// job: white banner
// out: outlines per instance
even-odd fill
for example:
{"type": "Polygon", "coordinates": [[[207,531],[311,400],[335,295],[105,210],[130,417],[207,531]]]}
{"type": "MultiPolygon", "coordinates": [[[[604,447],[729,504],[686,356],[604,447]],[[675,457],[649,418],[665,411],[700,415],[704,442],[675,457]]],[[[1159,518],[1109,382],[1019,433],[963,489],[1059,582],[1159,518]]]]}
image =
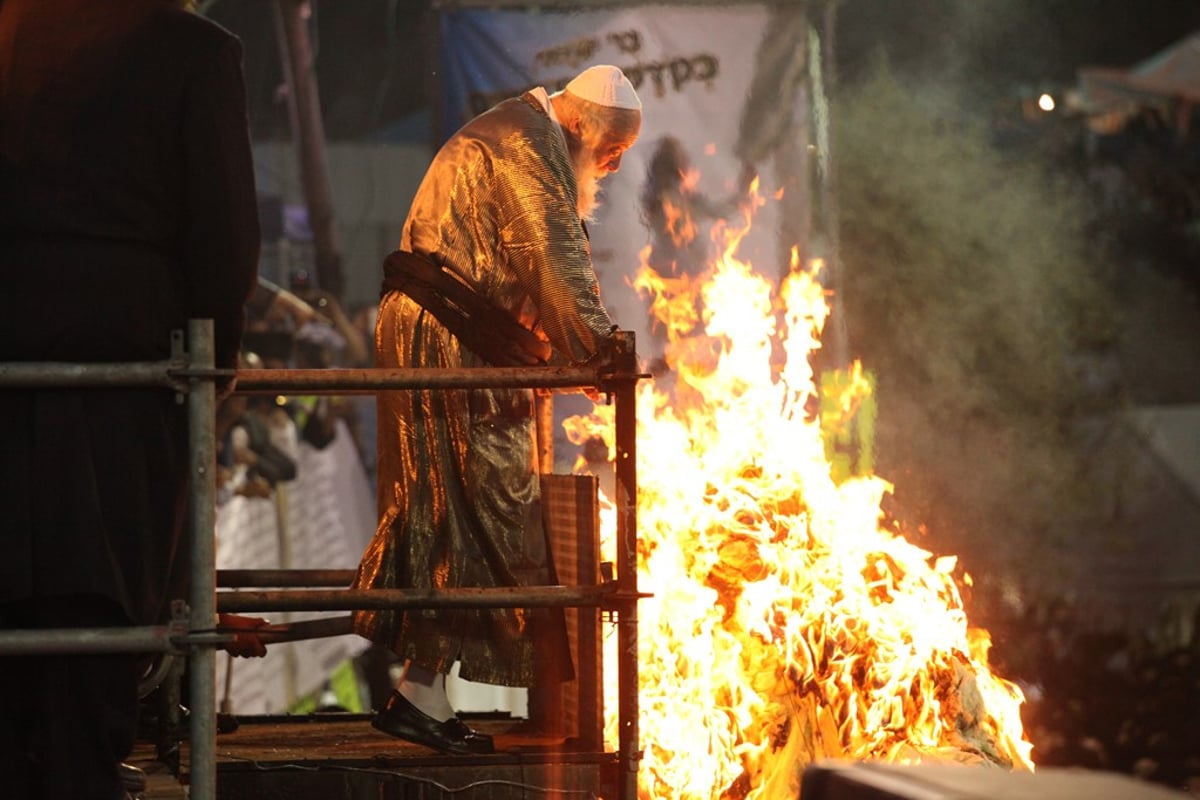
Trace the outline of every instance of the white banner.
{"type": "MultiPolygon", "coordinates": [[[[297,479],[277,486],[273,498],[235,496],[216,510],[217,569],[356,569],[363,550],[375,529],[375,496],[348,428],[340,422],[336,436],[325,449],[318,450],[303,442],[297,446],[297,479]]],[[[242,715],[285,713],[300,699],[320,689],[338,665],[362,652],[370,644],[356,634],[271,645],[265,658],[233,658],[217,653],[217,695],[219,704],[231,713],[242,715]]],[[[348,614],[344,612],[273,612],[260,615],[274,623],[348,614]]]]}

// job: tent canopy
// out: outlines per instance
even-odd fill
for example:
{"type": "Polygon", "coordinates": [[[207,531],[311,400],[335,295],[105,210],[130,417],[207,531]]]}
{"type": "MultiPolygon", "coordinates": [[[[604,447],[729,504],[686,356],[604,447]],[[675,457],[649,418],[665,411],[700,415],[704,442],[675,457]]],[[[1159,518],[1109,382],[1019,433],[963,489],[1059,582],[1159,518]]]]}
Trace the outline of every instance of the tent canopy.
{"type": "Polygon", "coordinates": [[[1174,99],[1190,103],[1200,103],[1200,32],[1196,32],[1128,69],[1104,67],[1085,67],[1078,70],[1080,84],[1086,107],[1096,110],[1104,110],[1119,106],[1174,99]]]}

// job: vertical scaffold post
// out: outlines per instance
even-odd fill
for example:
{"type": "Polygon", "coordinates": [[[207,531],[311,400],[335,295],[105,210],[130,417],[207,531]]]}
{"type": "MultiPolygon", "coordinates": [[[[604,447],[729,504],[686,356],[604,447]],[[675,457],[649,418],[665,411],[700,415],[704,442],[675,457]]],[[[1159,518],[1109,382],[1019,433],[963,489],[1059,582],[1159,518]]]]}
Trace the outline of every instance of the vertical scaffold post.
{"type": "MultiPolygon", "coordinates": [[[[191,579],[189,626],[192,631],[213,629],[216,625],[215,534],[215,384],[210,378],[192,378],[187,398],[189,418],[192,540],[190,573],[191,579]]],[[[216,800],[216,726],[215,645],[192,645],[188,656],[190,700],[190,780],[189,797],[193,800],[216,800]]],[[[212,369],[214,365],[214,330],[212,320],[190,320],[187,343],[188,366],[193,369],[212,369]]]]}
{"type": "Polygon", "coordinates": [[[637,484],[636,415],[637,364],[634,333],[626,331],[617,331],[613,365],[619,375],[614,382],[616,451],[615,478],[617,512],[617,580],[620,599],[618,606],[618,669],[619,773],[618,797],[622,800],[637,800],[637,777],[641,754],[639,735],[638,669],[637,484]]]}

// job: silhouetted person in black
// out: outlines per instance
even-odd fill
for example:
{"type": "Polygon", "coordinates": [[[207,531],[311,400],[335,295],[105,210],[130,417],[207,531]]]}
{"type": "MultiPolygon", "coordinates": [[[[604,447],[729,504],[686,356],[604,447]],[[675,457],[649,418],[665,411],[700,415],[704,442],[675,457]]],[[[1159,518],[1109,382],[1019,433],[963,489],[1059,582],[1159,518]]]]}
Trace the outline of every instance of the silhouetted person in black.
{"type": "MultiPolygon", "coordinates": [[[[0,267],[7,309],[0,319],[0,361],[125,362],[167,360],[173,332],[195,317],[214,320],[216,366],[234,368],[243,326],[243,306],[256,279],[259,232],[239,41],[227,31],[168,0],[5,0],[0,5],[0,267]]],[[[0,416],[8,424],[0,454],[0,548],[0,628],[142,626],[167,620],[170,600],[186,596],[188,542],[183,537],[189,469],[187,407],[166,389],[0,389],[0,416]]],[[[125,796],[117,765],[130,754],[135,732],[139,654],[0,657],[0,770],[4,797],[109,800],[125,796]]]]}

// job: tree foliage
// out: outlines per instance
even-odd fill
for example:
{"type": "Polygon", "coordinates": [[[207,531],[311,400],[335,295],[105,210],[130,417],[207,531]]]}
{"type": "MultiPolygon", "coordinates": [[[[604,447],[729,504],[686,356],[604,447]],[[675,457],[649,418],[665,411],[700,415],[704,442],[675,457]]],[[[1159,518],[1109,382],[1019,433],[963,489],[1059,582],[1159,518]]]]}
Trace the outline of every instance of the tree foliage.
{"type": "Polygon", "coordinates": [[[842,283],[850,350],[878,375],[878,473],[896,483],[894,514],[907,527],[927,525],[935,550],[962,554],[968,570],[1036,563],[1053,547],[1053,534],[1088,498],[1088,482],[1068,431],[1087,398],[1074,364],[1077,356],[1108,335],[1110,314],[1103,276],[1085,245],[1086,205],[1072,187],[1049,177],[1041,164],[1020,162],[997,152],[981,124],[963,116],[951,90],[901,83],[882,62],[867,80],[841,89],[833,114],[838,169],[842,283]]]}
{"type": "Polygon", "coordinates": [[[1200,27],[1200,5],[1193,0],[933,0],[849,0],[840,4],[838,15],[839,68],[849,81],[870,73],[875,48],[884,48],[896,69],[908,75],[952,76],[971,86],[973,98],[988,103],[1007,97],[1023,87],[1073,85],[1078,67],[1085,65],[1129,66],[1200,27]]]}

